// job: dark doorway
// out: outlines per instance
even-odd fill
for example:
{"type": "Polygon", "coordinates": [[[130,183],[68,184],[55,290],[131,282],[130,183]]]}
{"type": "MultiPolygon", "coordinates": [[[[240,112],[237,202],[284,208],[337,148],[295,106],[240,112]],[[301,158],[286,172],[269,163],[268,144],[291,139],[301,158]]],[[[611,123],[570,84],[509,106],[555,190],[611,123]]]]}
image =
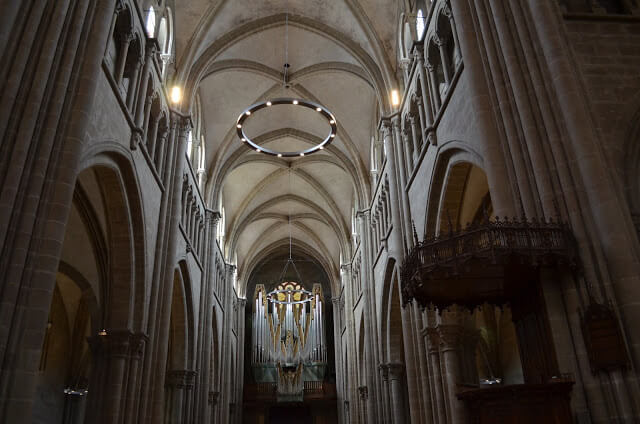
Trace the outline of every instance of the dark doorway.
{"type": "Polygon", "coordinates": [[[269,424],[293,424],[312,423],[312,418],[311,410],[308,406],[300,405],[278,405],[270,408],[269,413],[269,424]]]}

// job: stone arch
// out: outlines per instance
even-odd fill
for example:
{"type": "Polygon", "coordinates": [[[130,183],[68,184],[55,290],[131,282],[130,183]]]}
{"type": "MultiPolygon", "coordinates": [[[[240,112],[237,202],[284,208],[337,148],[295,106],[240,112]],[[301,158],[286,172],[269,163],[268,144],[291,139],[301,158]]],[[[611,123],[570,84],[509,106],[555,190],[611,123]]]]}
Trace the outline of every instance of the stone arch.
{"type": "Polygon", "coordinates": [[[169,342],[170,346],[167,365],[169,370],[191,370],[195,362],[193,313],[190,278],[186,262],[180,261],[177,268],[174,270],[173,291],[171,306],[169,337],[169,342]]]}
{"type": "Polygon", "coordinates": [[[440,230],[440,221],[443,211],[445,220],[447,219],[446,208],[443,208],[443,197],[446,193],[447,179],[451,172],[451,168],[460,163],[467,163],[478,168],[483,169],[483,162],[480,155],[461,142],[452,141],[443,144],[438,154],[432,173],[431,179],[432,183],[429,189],[426,214],[425,214],[424,237],[430,237],[436,235],[438,230],[440,230]]]}
{"type": "Polygon", "coordinates": [[[145,243],[145,230],[142,206],[142,197],[131,159],[113,150],[88,155],[78,176],[79,182],[86,178],[94,181],[98,187],[104,208],[109,268],[109,278],[106,290],[104,326],[108,329],[143,331],[146,318],[146,300],[145,243]]]}
{"type": "Polygon", "coordinates": [[[61,262],[57,273],[41,355],[36,385],[36,400],[33,407],[33,423],[56,422],[64,422],[84,416],[92,368],[92,356],[87,339],[92,334],[96,334],[100,321],[100,310],[91,286],[80,272],[65,262],[61,262]]]}
{"type": "Polygon", "coordinates": [[[383,358],[388,362],[404,363],[404,343],[402,331],[401,304],[399,294],[398,274],[395,259],[390,258],[387,263],[385,271],[382,299],[383,312],[381,326],[381,332],[383,343],[383,358]]]}

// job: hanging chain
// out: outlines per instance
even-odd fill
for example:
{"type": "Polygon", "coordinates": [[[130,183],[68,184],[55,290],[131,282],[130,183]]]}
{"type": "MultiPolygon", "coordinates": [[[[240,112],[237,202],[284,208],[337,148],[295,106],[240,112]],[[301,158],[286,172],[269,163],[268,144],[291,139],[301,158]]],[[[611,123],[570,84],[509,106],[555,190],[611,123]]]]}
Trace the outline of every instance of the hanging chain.
{"type": "Polygon", "coordinates": [[[288,89],[288,71],[290,66],[288,62],[288,2],[287,2],[285,18],[285,59],[283,75],[283,87],[288,89]]]}

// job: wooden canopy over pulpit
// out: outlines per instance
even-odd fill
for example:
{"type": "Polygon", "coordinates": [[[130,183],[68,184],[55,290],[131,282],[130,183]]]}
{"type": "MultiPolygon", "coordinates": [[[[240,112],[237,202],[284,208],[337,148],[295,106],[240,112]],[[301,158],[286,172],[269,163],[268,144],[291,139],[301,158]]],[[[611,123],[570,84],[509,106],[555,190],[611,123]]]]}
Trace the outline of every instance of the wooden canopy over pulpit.
{"type": "Polygon", "coordinates": [[[567,227],[557,222],[496,219],[420,242],[407,256],[402,269],[402,295],[405,303],[415,300],[421,305],[435,307],[442,310],[455,305],[472,309],[487,304],[498,306],[510,304],[516,332],[525,384],[472,389],[459,393],[458,397],[465,401],[475,422],[506,422],[510,423],[531,422],[515,419],[522,416],[537,417],[538,422],[571,422],[569,399],[572,382],[560,377],[540,281],[541,272],[544,268],[553,270],[549,275],[559,276],[563,270],[576,270],[578,266],[575,242],[567,227]],[[477,411],[500,411],[500,419],[477,411]]]}

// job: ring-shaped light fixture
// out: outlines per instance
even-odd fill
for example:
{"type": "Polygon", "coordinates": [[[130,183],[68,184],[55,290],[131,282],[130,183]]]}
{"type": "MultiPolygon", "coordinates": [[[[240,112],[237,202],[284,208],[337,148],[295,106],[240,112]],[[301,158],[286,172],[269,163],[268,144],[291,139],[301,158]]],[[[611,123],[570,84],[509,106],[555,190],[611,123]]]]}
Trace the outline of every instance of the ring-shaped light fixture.
{"type": "Polygon", "coordinates": [[[311,101],[301,99],[289,98],[279,98],[271,100],[265,101],[254,104],[241,113],[237,120],[236,126],[238,137],[252,149],[258,152],[280,157],[299,157],[314,153],[323,149],[333,141],[337,133],[337,124],[334,115],[321,105],[311,101]],[[261,146],[254,142],[244,131],[244,123],[252,114],[259,110],[276,105],[291,105],[305,107],[313,110],[322,115],[327,121],[330,127],[330,132],[326,138],[320,143],[308,149],[297,151],[284,152],[271,149],[261,146]]]}

